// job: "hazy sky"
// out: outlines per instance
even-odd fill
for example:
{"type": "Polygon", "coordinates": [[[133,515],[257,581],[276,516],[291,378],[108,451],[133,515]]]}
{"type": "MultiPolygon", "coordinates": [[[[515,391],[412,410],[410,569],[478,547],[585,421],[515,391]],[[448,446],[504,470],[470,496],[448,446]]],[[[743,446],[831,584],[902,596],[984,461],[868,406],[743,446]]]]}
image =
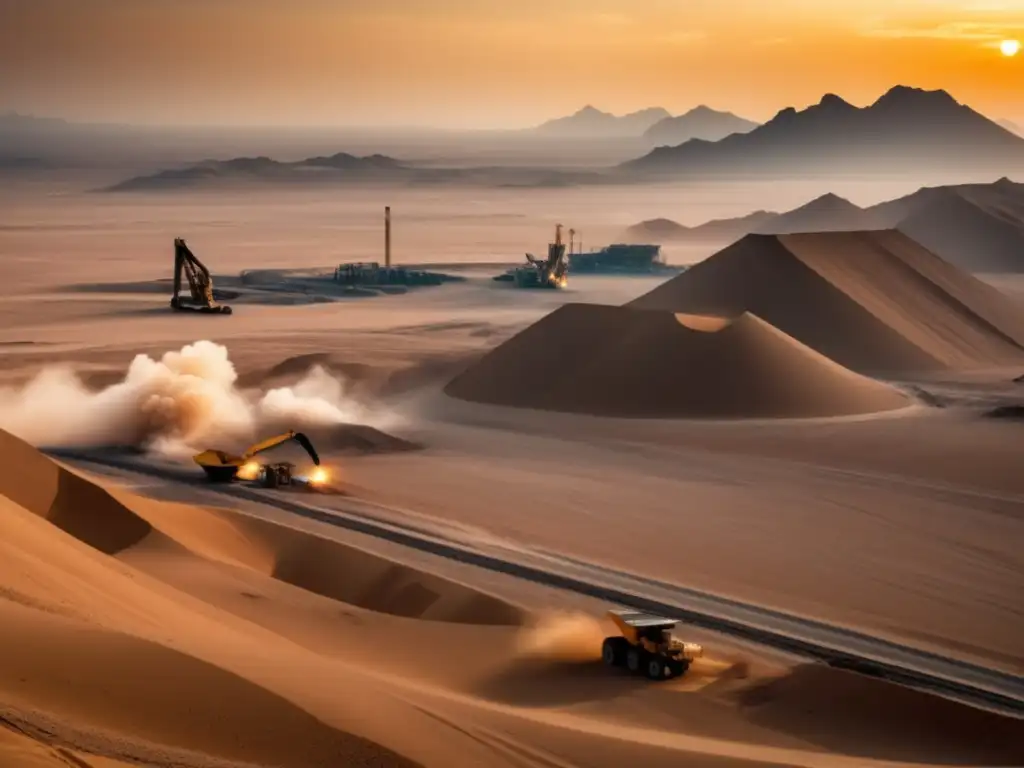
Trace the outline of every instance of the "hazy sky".
{"type": "Polygon", "coordinates": [[[998,51],[1000,39],[1024,39],[1024,0],[0,0],[0,108],[72,118],[140,122],[306,124],[431,124],[444,126],[517,127],[573,111],[587,103],[619,113],[659,104],[676,114],[700,103],[765,120],[785,105],[805,106],[831,90],[858,104],[868,103],[894,83],[944,89],[988,115],[1024,120],[1024,52],[1010,59],[998,51]]]}

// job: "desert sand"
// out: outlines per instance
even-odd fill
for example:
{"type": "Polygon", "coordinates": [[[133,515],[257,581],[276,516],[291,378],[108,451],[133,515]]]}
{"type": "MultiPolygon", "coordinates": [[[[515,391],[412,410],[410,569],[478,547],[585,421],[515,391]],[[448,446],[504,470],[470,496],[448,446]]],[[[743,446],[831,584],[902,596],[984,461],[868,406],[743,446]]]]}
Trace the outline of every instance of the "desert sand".
{"type": "MultiPolygon", "coordinates": [[[[425,530],[584,561],[816,618],[1021,675],[1024,577],[1020,424],[983,414],[1020,399],[1022,298],[945,267],[897,235],[797,235],[749,239],[669,282],[653,278],[572,279],[568,291],[525,295],[491,281],[486,267],[464,270],[467,281],[375,298],[241,303],[231,317],[175,316],[157,281],[170,271],[168,220],[179,228],[194,214],[243,243],[251,211],[240,198],[87,205],[71,193],[69,207],[14,208],[36,230],[0,233],[8,297],[0,302],[0,452],[6,468],[0,487],[0,757],[3,766],[531,766],[863,766],[941,764],[1019,765],[1024,759],[1022,722],[686,626],[679,633],[704,644],[708,654],[684,678],[655,685],[601,667],[599,642],[611,630],[597,601],[409,550],[245,499],[209,493],[188,456],[207,446],[234,450],[285,425],[309,431],[342,494],[316,497],[322,509],[342,511],[354,498],[425,530]],[[94,454],[128,443],[142,466],[175,466],[178,479],[53,458],[38,450],[64,447],[94,454]],[[567,380],[572,356],[585,356],[599,386],[582,393],[567,380]],[[450,388],[502,385],[489,404],[444,394],[450,388]],[[717,289],[738,272],[732,261],[759,271],[736,294],[717,289]],[[797,301],[824,312],[818,325],[797,322],[797,301]],[[629,400],[648,411],[607,415],[629,400]]],[[[218,274],[250,269],[328,267],[336,254],[313,256],[336,236],[323,225],[301,240],[298,197],[275,214],[268,202],[252,247],[197,249],[218,274]]],[[[443,262],[439,229],[424,255],[443,262]]]]}

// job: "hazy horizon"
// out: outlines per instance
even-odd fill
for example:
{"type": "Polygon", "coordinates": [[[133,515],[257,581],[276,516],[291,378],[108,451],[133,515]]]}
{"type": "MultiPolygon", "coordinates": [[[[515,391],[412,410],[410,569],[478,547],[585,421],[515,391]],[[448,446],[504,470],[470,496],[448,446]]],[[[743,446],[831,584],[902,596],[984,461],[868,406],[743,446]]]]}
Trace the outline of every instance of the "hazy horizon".
{"type": "Polygon", "coordinates": [[[1015,2],[952,0],[839,0],[827,6],[802,0],[783,0],[770,8],[753,0],[694,0],[683,8],[666,0],[527,1],[487,10],[470,0],[390,0],[370,6],[352,1],[298,0],[289,4],[233,0],[96,0],[86,3],[63,0],[0,0],[5,25],[0,30],[0,110],[84,122],[195,128],[205,127],[490,130],[526,128],[590,105],[618,115],[658,105],[677,115],[701,104],[763,122],[788,105],[803,108],[832,92],[862,107],[896,84],[943,90],[992,118],[1024,121],[1020,85],[1024,80],[1024,55],[1002,56],[999,41],[1024,38],[1024,7],[1015,2]]]}

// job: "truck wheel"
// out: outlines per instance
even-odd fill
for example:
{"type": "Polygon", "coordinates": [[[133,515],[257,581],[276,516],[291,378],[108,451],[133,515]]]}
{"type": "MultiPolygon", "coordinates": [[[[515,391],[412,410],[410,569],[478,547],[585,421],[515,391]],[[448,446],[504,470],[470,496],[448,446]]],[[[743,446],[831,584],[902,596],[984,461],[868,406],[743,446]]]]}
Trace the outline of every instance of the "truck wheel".
{"type": "Polygon", "coordinates": [[[632,647],[627,651],[626,658],[626,665],[628,670],[632,673],[637,674],[642,671],[642,661],[640,653],[637,648],[632,647]]]}
{"type": "Polygon", "coordinates": [[[664,659],[658,656],[650,656],[645,666],[645,670],[647,677],[653,680],[660,680],[665,678],[665,669],[666,665],[664,659]]]}
{"type": "Polygon", "coordinates": [[[682,661],[673,661],[668,664],[672,677],[678,677],[685,674],[689,667],[689,661],[684,660],[682,661]]]}
{"type": "Polygon", "coordinates": [[[610,637],[605,639],[602,645],[602,660],[607,666],[614,667],[622,666],[625,660],[627,642],[621,637],[610,637]]]}

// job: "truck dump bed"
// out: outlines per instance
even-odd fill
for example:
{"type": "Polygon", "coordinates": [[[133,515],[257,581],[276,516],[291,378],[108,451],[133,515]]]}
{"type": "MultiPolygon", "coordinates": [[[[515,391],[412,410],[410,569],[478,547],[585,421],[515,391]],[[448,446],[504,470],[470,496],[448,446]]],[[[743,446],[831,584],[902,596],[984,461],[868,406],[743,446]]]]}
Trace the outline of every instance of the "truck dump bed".
{"type": "Polygon", "coordinates": [[[633,611],[613,611],[608,612],[609,617],[615,622],[623,636],[632,643],[638,643],[638,633],[647,630],[671,630],[677,625],[677,621],[669,618],[633,611]]]}

